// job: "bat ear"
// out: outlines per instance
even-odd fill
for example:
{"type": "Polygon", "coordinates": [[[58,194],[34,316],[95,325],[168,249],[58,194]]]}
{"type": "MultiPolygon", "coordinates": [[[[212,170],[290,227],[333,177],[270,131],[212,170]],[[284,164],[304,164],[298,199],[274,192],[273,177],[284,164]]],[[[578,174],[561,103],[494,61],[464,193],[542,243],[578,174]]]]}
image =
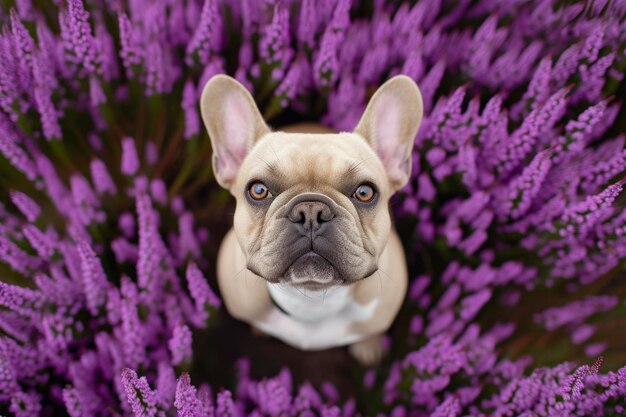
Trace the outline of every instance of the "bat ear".
{"type": "Polygon", "coordinates": [[[235,179],[241,165],[248,152],[259,139],[270,131],[248,90],[234,78],[220,74],[211,78],[204,87],[200,102],[202,118],[209,135],[213,151],[212,165],[217,182],[224,188],[230,189],[235,179]]]}
{"type": "Polygon", "coordinates": [[[403,187],[410,177],[411,165],[411,154],[414,143],[423,115],[423,103],[420,90],[412,79],[406,76],[401,75],[392,78],[386,82],[375,92],[354,132],[363,137],[377,153],[383,163],[393,187],[397,190],[403,187]]]}

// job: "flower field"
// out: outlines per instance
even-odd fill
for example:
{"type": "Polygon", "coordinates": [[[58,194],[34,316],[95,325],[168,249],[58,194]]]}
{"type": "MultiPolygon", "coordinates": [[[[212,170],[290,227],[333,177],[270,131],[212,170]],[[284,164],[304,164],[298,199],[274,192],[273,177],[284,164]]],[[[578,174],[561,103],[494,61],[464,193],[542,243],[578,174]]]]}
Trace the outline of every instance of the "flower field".
{"type": "Polygon", "coordinates": [[[0,0],[0,409],[0,414],[21,417],[48,416],[325,416],[457,417],[464,416],[617,416],[626,414],[626,199],[623,189],[626,179],[626,2],[617,0],[428,0],[408,1],[356,0],[0,0]],[[268,123],[275,128],[299,121],[319,121],[340,131],[352,131],[376,88],[392,75],[407,74],[419,84],[424,100],[424,120],[416,138],[410,183],[394,198],[392,208],[409,260],[410,290],[400,314],[386,338],[388,353],[379,366],[365,370],[350,361],[349,389],[334,384],[330,368],[327,382],[307,381],[275,357],[267,359],[283,369],[277,373],[258,376],[256,359],[223,360],[217,356],[216,339],[233,325],[221,303],[215,280],[215,257],[220,240],[232,221],[233,202],[213,180],[210,143],[199,117],[198,98],[207,79],[220,72],[234,76],[250,90],[268,123]],[[217,368],[229,381],[214,382],[217,368]]]}

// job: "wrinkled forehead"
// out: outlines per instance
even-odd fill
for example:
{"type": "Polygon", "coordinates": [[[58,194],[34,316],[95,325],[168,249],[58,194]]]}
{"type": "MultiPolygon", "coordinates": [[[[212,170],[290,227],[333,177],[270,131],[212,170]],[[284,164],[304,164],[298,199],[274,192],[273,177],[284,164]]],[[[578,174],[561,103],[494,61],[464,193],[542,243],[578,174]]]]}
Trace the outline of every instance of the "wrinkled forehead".
{"type": "Polygon", "coordinates": [[[263,180],[269,178],[281,182],[285,188],[294,184],[305,185],[312,189],[328,186],[339,189],[345,186],[352,186],[355,179],[372,182],[381,187],[385,186],[381,182],[386,177],[382,163],[370,146],[359,136],[351,133],[329,134],[306,134],[274,132],[261,139],[254,147],[246,158],[240,170],[242,186],[251,180],[263,180]]]}

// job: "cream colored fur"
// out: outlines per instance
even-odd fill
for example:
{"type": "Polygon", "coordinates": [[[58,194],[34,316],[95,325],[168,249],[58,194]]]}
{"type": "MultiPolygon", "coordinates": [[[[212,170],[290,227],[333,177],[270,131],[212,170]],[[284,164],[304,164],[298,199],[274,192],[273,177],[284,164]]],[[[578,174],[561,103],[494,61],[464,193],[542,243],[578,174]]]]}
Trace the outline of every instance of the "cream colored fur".
{"type": "Polygon", "coordinates": [[[217,274],[222,297],[231,315],[300,349],[319,349],[350,344],[350,351],[361,363],[375,363],[382,355],[381,336],[391,325],[403,301],[407,286],[407,270],[402,244],[392,227],[388,204],[389,198],[409,179],[411,149],[422,115],[421,97],[416,85],[407,76],[396,77],[383,85],[373,97],[354,133],[332,133],[322,126],[313,124],[296,125],[274,133],[265,125],[249,93],[231,77],[217,75],[206,84],[201,101],[202,116],[210,136],[214,151],[213,165],[216,178],[237,200],[234,225],[223,240],[218,255],[217,274]],[[356,259],[363,259],[363,264],[355,263],[355,268],[363,268],[363,278],[345,287],[332,287],[315,290],[297,288],[278,294],[276,288],[290,285],[287,281],[274,285],[274,300],[291,309],[292,314],[286,315],[272,303],[268,288],[273,265],[280,259],[284,232],[281,221],[282,211],[290,200],[301,193],[319,192],[330,198],[342,213],[341,227],[346,236],[339,250],[356,259]],[[280,178],[282,190],[262,213],[246,200],[246,187],[252,179],[269,178],[270,174],[280,178]],[[380,199],[371,210],[360,210],[345,191],[357,176],[374,179],[380,199]],[[325,296],[329,296],[329,315],[319,308],[325,296]],[[372,263],[377,271],[366,276],[369,269],[372,263]]]}

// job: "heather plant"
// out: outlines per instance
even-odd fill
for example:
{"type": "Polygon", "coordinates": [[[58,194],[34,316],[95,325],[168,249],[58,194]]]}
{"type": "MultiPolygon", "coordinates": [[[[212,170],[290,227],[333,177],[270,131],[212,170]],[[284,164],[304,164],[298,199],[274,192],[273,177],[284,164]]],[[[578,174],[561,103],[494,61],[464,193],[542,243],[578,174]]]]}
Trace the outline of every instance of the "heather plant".
{"type": "Polygon", "coordinates": [[[626,60],[626,3],[617,1],[572,2],[568,1],[426,0],[403,2],[345,0],[261,1],[246,0],[4,1],[0,16],[0,266],[0,414],[20,416],[193,416],[278,415],[503,416],[581,416],[624,415],[626,402],[626,347],[619,333],[625,314],[626,218],[622,190],[626,176],[626,140],[622,106],[626,60]],[[426,113],[416,141],[411,180],[394,202],[394,211],[407,251],[413,278],[405,305],[388,338],[388,355],[379,367],[364,370],[355,398],[343,398],[334,384],[296,384],[288,368],[259,381],[251,377],[251,363],[242,357],[233,373],[237,382],[225,389],[189,379],[195,365],[192,341],[197,330],[210,328],[223,312],[213,287],[213,265],[207,262],[217,242],[206,226],[217,219],[231,221],[224,213],[225,194],[215,186],[210,169],[210,149],[196,106],[204,83],[216,73],[229,73],[249,88],[270,124],[316,119],[339,130],[353,129],[375,87],[392,75],[404,73],[420,84],[426,113]]]}

